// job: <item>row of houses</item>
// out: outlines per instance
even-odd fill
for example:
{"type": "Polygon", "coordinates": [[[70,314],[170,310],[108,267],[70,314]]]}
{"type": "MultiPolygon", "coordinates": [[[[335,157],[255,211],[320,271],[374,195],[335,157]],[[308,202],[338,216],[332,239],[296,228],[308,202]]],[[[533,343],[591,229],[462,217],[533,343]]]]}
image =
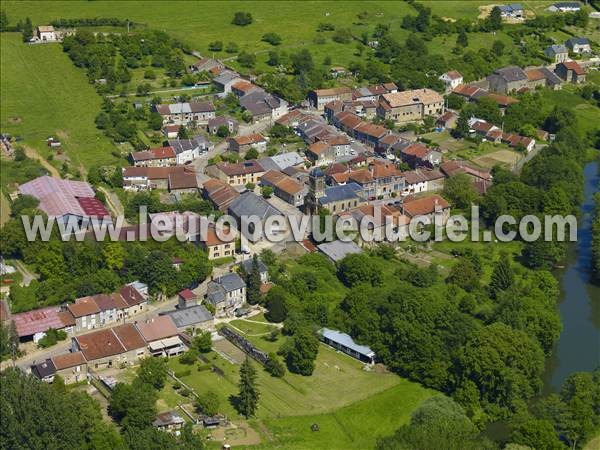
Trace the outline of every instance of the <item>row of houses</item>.
{"type": "Polygon", "coordinates": [[[123,182],[123,189],[129,191],[141,191],[157,189],[161,189],[168,190],[173,193],[190,194],[197,193],[199,188],[196,172],[191,168],[184,166],[154,167],[144,166],[130,166],[122,168],[123,182]]]}
{"type": "Polygon", "coordinates": [[[580,83],[585,82],[585,72],[576,61],[560,61],[553,71],[545,67],[529,69],[523,69],[517,66],[511,66],[498,69],[486,78],[490,91],[498,93],[505,94],[512,92],[523,92],[534,89],[539,86],[544,86],[554,89],[559,89],[563,82],[580,83]]]}

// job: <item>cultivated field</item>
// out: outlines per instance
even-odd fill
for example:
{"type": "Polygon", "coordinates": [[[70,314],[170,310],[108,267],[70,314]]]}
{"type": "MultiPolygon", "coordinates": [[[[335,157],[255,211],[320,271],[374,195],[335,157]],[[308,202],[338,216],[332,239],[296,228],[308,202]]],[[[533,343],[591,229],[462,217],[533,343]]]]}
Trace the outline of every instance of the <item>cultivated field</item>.
{"type": "Polygon", "coordinates": [[[110,153],[117,148],[95,127],[94,120],[101,108],[101,99],[87,80],[83,71],[75,67],[58,44],[38,45],[26,45],[22,43],[21,35],[16,33],[2,33],[1,42],[2,69],[1,84],[1,132],[23,137],[23,144],[34,149],[46,159],[52,152],[45,141],[50,135],[59,137],[72,164],[78,168],[115,161],[115,157],[110,153]]]}
{"type": "Polygon", "coordinates": [[[499,151],[492,152],[485,155],[473,158],[472,161],[480,166],[488,168],[492,168],[496,165],[500,165],[508,168],[512,168],[517,161],[522,158],[523,155],[518,152],[511,150],[497,150],[499,151]]]}

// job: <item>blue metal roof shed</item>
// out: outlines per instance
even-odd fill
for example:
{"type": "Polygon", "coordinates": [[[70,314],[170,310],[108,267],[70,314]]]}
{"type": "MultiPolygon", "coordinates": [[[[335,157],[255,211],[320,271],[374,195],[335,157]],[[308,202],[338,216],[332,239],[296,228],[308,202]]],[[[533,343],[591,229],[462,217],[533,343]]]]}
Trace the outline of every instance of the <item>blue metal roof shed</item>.
{"type": "Polygon", "coordinates": [[[367,346],[356,344],[348,334],[326,328],[322,328],[319,332],[324,342],[325,343],[357,359],[371,363],[373,364],[376,354],[367,346]]]}

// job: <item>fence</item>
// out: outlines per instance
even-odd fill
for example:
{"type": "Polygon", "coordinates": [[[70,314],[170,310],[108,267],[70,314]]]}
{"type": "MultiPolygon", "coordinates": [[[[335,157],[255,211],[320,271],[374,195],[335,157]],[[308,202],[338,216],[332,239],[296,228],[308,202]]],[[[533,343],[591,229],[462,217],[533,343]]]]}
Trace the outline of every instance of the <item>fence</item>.
{"type": "Polygon", "coordinates": [[[266,364],[269,358],[267,353],[257,348],[251,343],[246,339],[227,327],[222,327],[218,332],[229,341],[234,345],[256,360],[263,365],[266,364]]]}

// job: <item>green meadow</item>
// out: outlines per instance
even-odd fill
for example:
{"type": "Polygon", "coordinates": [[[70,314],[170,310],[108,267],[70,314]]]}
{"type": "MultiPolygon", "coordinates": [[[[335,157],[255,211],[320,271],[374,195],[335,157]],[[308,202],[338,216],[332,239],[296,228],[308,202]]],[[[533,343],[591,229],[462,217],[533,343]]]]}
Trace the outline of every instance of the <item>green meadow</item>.
{"type": "Polygon", "coordinates": [[[1,132],[23,137],[23,145],[33,148],[43,157],[48,158],[54,151],[47,146],[46,139],[50,136],[57,136],[61,140],[63,149],[69,157],[71,164],[77,168],[86,168],[92,165],[109,163],[117,159],[111,154],[117,149],[95,126],[94,121],[101,107],[101,98],[89,83],[83,70],[76,68],[58,44],[36,45],[26,45],[22,43],[21,35],[16,33],[2,33],[1,40],[2,74],[1,79],[1,132]]]}

